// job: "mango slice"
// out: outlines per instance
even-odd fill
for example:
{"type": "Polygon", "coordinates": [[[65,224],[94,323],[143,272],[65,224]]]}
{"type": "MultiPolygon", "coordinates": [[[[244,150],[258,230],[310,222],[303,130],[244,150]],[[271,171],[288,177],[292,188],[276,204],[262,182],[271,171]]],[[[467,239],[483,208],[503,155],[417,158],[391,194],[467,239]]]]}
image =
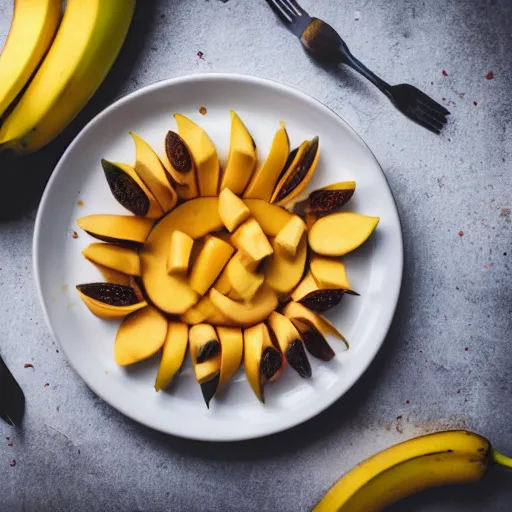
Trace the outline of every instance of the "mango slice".
{"type": "Polygon", "coordinates": [[[293,215],[284,227],[280,231],[276,237],[276,243],[291,257],[295,257],[298,246],[306,230],[306,226],[303,220],[298,215],[293,215]]]}
{"type": "Polygon", "coordinates": [[[273,249],[273,255],[265,262],[264,266],[265,282],[279,294],[287,294],[297,286],[303,276],[306,265],[307,253],[307,241],[305,236],[301,238],[295,257],[290,257],[277,243],[277,239],[273,239],[271,242],[273,249]]]}
{"type": "Polygon", "coordinates": [[[237,302],[221,294],[214,287],[210,291],[210,298],[213,304],[225,315],[235,321],[238,325],[249,326],[261,322],[266,319],[271,312],[275,310],[278,304],[278,298],[276,293],[269,287],[263,284],[255,296],[252,301],[244,303],[237,302]]]}
{"type": "Polygon", "coordinates": [[[189,235],[180,231],[174,231],[171,236],[170,249],[167,264],[167,272],[170,274],[180,274],[182,275],[187,274],[194,241],[189,235]]]}
{"type": "Polygon", "coordinates": [[[247,302],[251,301],[263,283],[264,281],[264,276],[250,271],[242,262],[242,255],[239,250],[230,260],[226,267],[227,278],[228,278],[230,284],[230,288],[227,293],[230,293],[233,289],[241,299],[247,302]]]}
{"type": "Polygon", "coordinates": [[[182,138],[192,155],[197,171],[197,179],[200,195],[204,197],[209,197],[217,196],[219,185],[220,169],[220,165],[216,149],[212,142],[204,130],[188,118],[180,114],[174,114],[176,120],[180,137],[182,138]]]}
{"type": "Polygon", "coordinates": [[[219,326],[235,326],[238,324],[226,316],[213,304],[208,296],[203,296],[196,305],[190,308],[185,314],[180,317],[182,321],[190,325],[194,325],[207,322],[212,325],[219,326]]]}
{"type": "Polygon", "coordinates": [[[319,329],[316,328],[314,324],[305,319],[292,319],[292,323],[300,333],[306,349],[310,354],[319,359],[326,362],[331,360],[335,357],[335,353],[319,329]]]}
{"type": "Polygon", "coordinates": [[[269,327],[274,334],[276,338],[282,353],[284,354],[289,365],[303,378],[307,378],[311,377],[312,373],[311,367],[305,351],[302,339],[299,332],[290,320],[285,316],[274,311],[270,316],[268,320],[269,327]]]}
{"type": "Polygon", "coordinates": [[[218,213],[218,198],[197,198],[181,204],[160,221],[151,232],[144,247],[140,250],[141,270],[141,275],[147,295],[157,308],[169,314],[183,314],[193,306],[199,298],[196,292],[190,288],[188,281],[182,278],[171,276],[167,273],[167,259],[169,252],[172,233],[176,230],[180,230],[195,240],[199,239],[212,232],[222,229],[222,222],[218,213]]]}
{"type": "Polygon", "coordinates": [[[223,327],[219,326],[216,329],[221,346],[221,360],[220,375],[218,387],[219,390],[223,388],[228,381],[233,377],[239,368],[242,362],[243,352],[243,339],[242,330],[237,327],[223,327]]]}
{"type": "Polygon", "coordinates": [[[293,215],[288,212],[288,211],[280,207],[259,199],[244,199],[244,202],[249,209],[251,214],[260,226],[267,237],[276,237],[293,215]]]}
{"type": "Polygon", "coordinates": [[[131,166],[121,163],[113,163],[103,159],[101,161],[107,182],[114,197],[120,204],[134,214],[134,215],[156,219],[161,217],[164,212],[152,194],[131,166]]]}
{"type": "Polygon", "coordinates": [[[283,176],[281,177],[272,197],[270,202],[283,206],[302,193],[310,181],[316,169],[320,155],[319,138],[315,137],[313,140],[304,142],[299,148],[293,160],[283,176]]]}
{"type": "Polygon", "coordinates": [[[270,200],[280,175],[286,163],[290,150],[289,138],[284,123],[281,121],[281,126],[274,137],[270,152],[265,162],[254,174],[242,197],[253,199],[261,199],[267,202],[270,200]]]}
{"type": "Polygon", "coordinates": [[[253,139],[239,116],[232,110],[230,111],[232,124],[230,140],[230,146],[227,164],[222,179],[220,189],[228,188],[235,194],[242,194],[248,183],[251,177],[257,161],[256,147],[253,139]]]}
{"type": "Polygon", "coordinates": [[[128,286],[134,288],[132,279],[134,277],[126,274],[95,263],[93,263],[100,272],[106,282],[116,284],[128,286]]]}
{"type": "Polygon", "coordinates": [[[195,164],[191,152],[181,137],[175,131],[169,131],[166,136],[162,162],[168,173],[169,180],[178,193],[178,195],[184,199],[191,199],[199,195],[195,164]]]}
{"type": "Polygon", "coordinates": [[[351,291],[352,289],[347,276],[345,265],[341,261],[331,258],[323,257],[315,254],[311,257],[310,264],[310,271],[315,281],[320,289],[341,289],[347,291],[351,291]]]}
{"type": "Polygon", "coordinates": [[[178,373],[182,366],[184,361],[188,344],[188,325],[184,323],[171,321],[169,323],[163,347],[162,356],[157,376],[155,382],[155,390],[158,392],[168,387],[178,373]]]}
{"type": "Polygon", "coordinates": [[[340,212],[318,219],[314,224],[309,233],[309,245],[318,254],[329,256],[342,256],[356,249],[360,246],[369,238],[376,228],[380,219],[351,212],[340,212]]]}
{"type": "Polygon", "coordinates": [[[193,267],[189,279],[190,287],[200,295],[204,295],[213,284],[234,252],[234,248],[232,246],[221,239],[210,235],[205,241],[203,246],[193,267]]]}
{"type": "Polygon", "coordinates": [[[319,287],[310,270],[306,275],[291,295],[292,300],[300,303],[304,306],[312,310],[320,312],[330,309],[338,305],[342,299],[345,293],[345,290],[339,289],[329,289],[319,287]]]}
{"type": "Polygon", "coordinates": [[[333,324],[323,317],[310,310],[301,304],[294,301],[289,301],[283,309],[283,313],[287,318],[294,319],[304,319],[310,322],[324,335],[331,335],[343,341],[348,349],[348,343],[344,336],[339,332],[333,324]]]}
{"type": "Polygon", "coordinates": [[[250,217],[251,213],[243,201],[228,188],[224,188],[219,195],[219,215],[225,227],[232,233],[242,223],[250,217]]]}
{"type": "Polygon", "coordinates": [[[114,347],[114,355],[116,363],[121,366],[130,365],[145,360],[157,353],[162,347],[165,341],[168,325],[166,318],[157,310],[150,305],[139,311],[133,313],[124,319],[117,334],[114,347]]]}
{"type": "Polygon", "coordinates": [[[108,319],[122,318],[148,305],[145,301],[139,301],[133,289],[128,286],[109,283],[91,283],[89,284],[77,285],[76,287],[82,300],[92,313],[99,318],[108,319]]]}
{"type": "Polygon", "coordinates": [[[243,338],[244,346],[244,368],[249,383],[252,389],[259,400],[264,404],[264,395],[263,388],[264,384],[276,375],[282,367],[282,359],[278,350],[273,346],[267,326],[263,322],[254,326],[244,330],[243,338]]]}
{"type": "Polygon", "coordinates": [[[242,224],[231,237],[232,244],[253,262],[259,262],[273,253],[273,249],[263,231],[258,223],[255,219],[250,219],[242,224]]]}
{"type": "Polygon", "coordinates": [[[102,241],[115,243],[132,246],[142,244],[145,242],[154,224],[152,220],[144,218],[128,216],[108,215],[91,215],[89,216],[80,218],[76,221],[78,226],[92,236],[102,241]]]}
{"type": "Polygon", "coordinates": [[[130,134],[134,140],[136,148],[136,161],[134,167],[135,171],[151,192],[165,213],[169,211],[177,204],[177,194],[169,182],[163,165],[158,156],[147,142],[131,131],[130,134]]]}
{"type": "Polygon", "coordinates": [[[94,263],[128,275],[140,276],[140,259],[137,251],[129,248],[116,245],[103,243],[93,243],[82,251],[83,256],[94,263]]]}

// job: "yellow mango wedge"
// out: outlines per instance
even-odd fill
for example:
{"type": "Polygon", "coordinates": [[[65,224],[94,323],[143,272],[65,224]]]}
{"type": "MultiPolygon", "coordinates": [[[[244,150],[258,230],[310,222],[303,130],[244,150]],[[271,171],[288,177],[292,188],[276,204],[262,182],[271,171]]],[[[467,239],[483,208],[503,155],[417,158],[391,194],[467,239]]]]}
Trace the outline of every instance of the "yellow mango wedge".
{"type": "Polygon", "coordinates": [[[269,202],[273,193],[280,174],[284,168],[290,151],[290,147],[288,135],[284,123],[281,121],[281,126],[274,138],[268,157],[264,163],[253,175],[251,180],[244,193],[243,197],[250,199],[260,199],[269,202]]]}
{"type": "Polygon", "coordinates": [[[218,198],[198,198],[183,203],[173,210],[154,227],[140,252],[141,268],[141,275],[147,295],[154,304],[161,310],[167,313],[181,315],[190,309],[199,299],[198,294],[190,287],[189,282],[185,278],[167,274],[167,261],[170,248],[172,232],[179,230],[196,240],[222,228],[222,222],[218,213],[218,198]]]}
{"type": "Polygon", "coordinates": [[[266,257],[272,254],[273,250],[269,242],[262,229],[256,220],[252,218],[242,224],[234,233],[231,238],[231,243],[251,261],[256,262],[260,262],[266,257]]]}
{"type": "Polygon", "coordinates": [[[128,275],[136,276],[140,276],[140,259],[137,251],[133,249],[116,245],[103,243],[93,243],[82,251],[83,256],[94,263],[128,275]]]}
{"type": "Polygon", "coordinates": [[[309,233],[309,244],[312,250],[319,254],[327,256],[342,256],[360,247],[371,235],[375,231],[380,219],[351,212],[340,212],[323,217],[317,220],[312,227],[309,233]]]}
{"type": "Polygon", "coordinates": [[[190,259],[194,243],[194,240],[188,235],[180,231],[174,231],[171,236],[170,248],[167,265],[167,270],[169,274],[180,274],[185,275],[188,271],[190,259]]]}
{"type": "Polygon", "coordinates": [[[227,275],[230,285],[230,290],[228,290],[228,294],[233,290],[235,291],[238,297],[247,302],[251,301],[263,283],[264,281],[264,276],[250,271],[242,262],[242,254],[238,251],[231,259],[227,265],[226,269],[227,275]]]}
{"type": "Polygon", "coordinates": [[[316,254],[312,256],[310,263],[310,270],[313,277],[319,288],[328,289],[339,289],[351,291],[352,289],[347,276],[345,265],[341,261],[336,259],[323,257],[316,254]]]}
{"type": "Polygon", "coordinates": [[[155,382],[155,388],[157,392],[162,390],[168,387],[178,373],[182,366],[184,361],[188,344],[188,325],[184,323],[171,321],[169,324],[163,347],[162,356],[157,376],[155,382]]]}
{"type": "Polygon", "coordinates": [[[249,182],[257,161],[256,147],[253,139],[239,116],[231,109],[231,117],[232,125],[231,129],[230,146],[227,164],[222,177],[220,189],[228,188],[235,194],[242,194],[244,190],[249,182]]]}
{"type": "Polygon", "coordinates": [[[157,310],[150,305],[139,311],[133,313],[124,319],[117,334],[114,347],[114,355],[116,363],[121,366],[127,366],[145,360],[157,353],[162,347],[165,341],[168,327],[168,323],[165,317],[157,310]]]}
{"type": "Polygon", "coordinates": [[[108,215],[91,215],[89,216],[80,218],[76,221],[78,226],[92,236],[103,241],[115,243],[143,244],[146,240],[155,223],[150,219],[130,216],[108,215]]]}
{"type": "Polygon", "coordinates": [[[134,167],[135,171],[140,178],[151,192],[165,213],[173,209],[176,204],[178,199],[176,192],[169,182],[163,165],[158,156],[148,143],[131,131],[130,134],[134,140],[136,148],[136,159],[134,167]]]}
{"type": "Polygon", "coordinates": [[[219,195],[219,214],[225,227],[231,232],[235,231],[239,226],[242,223],[248,219],[251,215],[250,211],[243,201],[228,188],[224,188],[219,195]]]}
{"type": "Polygon", "coordinates": [[[272,246],[274,251],[271,257],[265,262],[264,266],[265,282],[279,294],[287,294],[294,289],[301,280],[305,270],[307,254],[307,241],[305,236],[299,241],[299,246],[294,257],[290,257],[277,243],[276,239],[272,239],[272,246]]]}
{"type": "Polygon", "coordinates": [[[221,294],[214,287],[210,291],[210,298],[213,304],[225,315],[235,321],[238,325],[249,326],[261,322],[267,318],[271,312],[277,308],[278,302],[278,296],[271,288],[263,284],[255,296],[252,301],[243,303],[235,301],[221,294]]]}
{"type": "Polygon", "coordinates": [[[306,226],[303,220],[295,214],[291,218],[278,234],[275,239],[278,246],[282,249],[291,257],[295,257],[298,246],[303,237],[303,236],[306,231],[306,226]]]}
{"type": "Polygon", "coordinates": [[[283,208],[259,199],[244,199],[244,202],[249,209],[251,214],[260,226],[267,237],[276,237],[291,218],[292,214],[283,208]]]}
{"type": "Polygon", "coordinates": [[[216,149],[212,142],[204,130],[188,118],[180,114],[174,114],[177,123],[179,134],[191,152],[196,168],[199,192],[202,197],[212,197],[217,196],[219,186],[220,170],[220,165],[216,149]]]}
{"type": "Polygon", "coordinates": [[[221,239],[210,235],[205,241],[191,272],[189,280],[191,288],[200,295],[204,295],[213,284],[234,252],[234,248],[229,244],[221,239]]]}
{"type": "Polygon", "coordinates": [[[243,352],[243,337],[242,330],[238,327],[223,327],[219,326],[216,329],[221,346],[221,358],[220,377],[218,387],[219,390],[223,388],[226,384],[235,374],[239,368],[242,362],[243,352]]]}

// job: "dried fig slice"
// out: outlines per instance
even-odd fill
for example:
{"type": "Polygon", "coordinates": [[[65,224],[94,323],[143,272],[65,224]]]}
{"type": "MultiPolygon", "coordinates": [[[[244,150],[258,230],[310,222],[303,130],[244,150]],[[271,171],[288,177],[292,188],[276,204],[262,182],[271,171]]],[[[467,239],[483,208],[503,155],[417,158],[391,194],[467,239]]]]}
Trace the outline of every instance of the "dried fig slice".
{"type": "Polygon", "coordinates": [[[305,188],[311,179],[313,175],[317,165],[319,157],[319,138],[315,137],[313,140],[304,142],[299,148],[293,160],[288,169],[280,180],[276,188],[272,197],[271,202],[283,206],[301,193],[305,188]]]}
{"type": "Polygon", "coordinates": [[[318,190],[316,190],[311,193],[306,201],[305,212],[319,217],[327,215],[337,211],[347,204],[354,194],[356,186],[356,181],[346,181],[333,184],[318,190]]]}
{"type": "Polygon", "coordinates": [[[216,340],[212,339],[197,349],[196,356],[196,363],[200,364],[212,358],[220,352],[220,343],[216,340]]]}
{"type": "Polygon", "coordinates": [[[214,396],[217,390],[220,378],[220,372],[215,373],[212,378],[212,379],[206,382],[205,382],[200,385],[203,397],[206,405],[209,410],[209,405],[211,400],[214,396]]]}
{"type": "Polygon", "coordinates": [[[345,292],[344,290],[338,290],[327,289],[323,290],[318,290],[310,293],[297,302],[314,311],[321,312],[328,310],[338,305],[341,301],[345,292]]]}
{"type": "Polygon", "coordinates": [[[306,349],[310,354],[319,359],[325,361],[330,361],[335,357],[335,353],[321,332],[314,326],[312,322],[302,318],[295,318],[291,321],[300,333],[306,349]]]}
{"type": "Polygon", "coordinates": [[[261,374],[265,381],[269,381],[278,373],[282,366],[282,358],[280,352],[275,349],[271,347],[267,347],[263,352],[260,365],[261,370],[261,374]]]}
{"type": "MultiPolygon", "coordinates": [[[[166,155],[172,167],[178,174],[178,176],[182,174],[187,174],[194,171],[194,163],[190,151],[181,137],[175,131],[168,131],[165,140],[165,145],[166,155]]],[[[179,178],[175,177],[178,183],[185,184],[187,183],[184,181],[180,183],[179,178]]]]}
{"type": "Polygon", "coordinates": [[[312,375],[312,370],[304,348],[303,342],[298,339],[293,339],[289,345],[285,353],[286,358],[291,367],[298,373],[300,377],[305,378],[310,378],[312,375]]]}
{"type": "Polygon", "coordinates": [[[91,283],[87,284],[77,285],[77,289],[86,296],[111,306],[126,306],[133,305],[139,302],[134,289],[128,286],[110,283],[91,283]]]}

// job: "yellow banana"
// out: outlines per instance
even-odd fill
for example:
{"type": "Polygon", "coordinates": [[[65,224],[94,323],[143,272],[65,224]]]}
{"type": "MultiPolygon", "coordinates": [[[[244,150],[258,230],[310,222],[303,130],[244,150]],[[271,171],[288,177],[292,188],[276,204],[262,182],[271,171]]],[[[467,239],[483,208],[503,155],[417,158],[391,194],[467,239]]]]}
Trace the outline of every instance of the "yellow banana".
{"type": "Polygon", "coordinates": [[[6,110],[27,83],[47,51],[52,41],[58,26],[61,10],[61,0],[15,0],[12,24],[3,50],[0,56],[0,117],[4,114],[6,110]]]}
{"type": "Polygon", "coordinates": [[[8,147],[19,153],[28,153],[38,150],[57,136],[74,118],[98,88],[114,62],[123,43],[130,24],[135,6],[135,0],[67,0],[67,6],[60,26],[52,46],[18,104],[7,118],[0,130],[0,147],[8,147]]]}
{"type": "Polygon", "coordinates": [[[419,437],[396,445],[373,456],[356,467],[335,484],[315,508],[313,512],[377,512],[404,497],[431,487],[475,482],[484,475],[488,466],[493,462],[512,468],[512,460],[496,452],[488,441],[480,435],[466,431],[445,431],[419,437]]]}

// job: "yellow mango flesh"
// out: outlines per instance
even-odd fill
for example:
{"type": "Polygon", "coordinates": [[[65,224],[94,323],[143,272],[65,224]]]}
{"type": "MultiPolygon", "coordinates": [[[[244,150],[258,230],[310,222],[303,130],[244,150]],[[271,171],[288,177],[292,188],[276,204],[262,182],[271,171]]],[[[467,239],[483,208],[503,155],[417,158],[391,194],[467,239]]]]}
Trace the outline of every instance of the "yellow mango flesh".
{"type": "Polygon", "coordinates": [[[226,268],[227,276],[231,286],[231,289],[235,291],[242,300],[247,301],[251,301],[263,283],[264,279],[263,275],[252,272],[243,265],[241,259],[241,253],[237,252],[229,262],[226,268]]]}
{"type": "Polygon", "coordinates": [[[161,349],[165,341],[168,325],[166,318],[155,308],[149,306],[136,312],[125,318],[120,327],[116,337],[114,348],[114,355],[116,363],[121,366],[131,365],[146,359],[152,356],[161,349]]]}
{"type": "Polygon", "coordinates": [[[276,237],[293,215],[283,208],[259,199],[244,199],[244,202],[249,209],[251,214],[260,226],[265,234],[270,237],[276,237]]]}
{"type": "Polygon", "coordinates": [[[300,242],[306,230],[306,226],[303,220],[295,214],[281,230],[276,237],[276,244],[279,246],[292,257],[294,257],[300,242]]]}
{"type": "Polygon", "coordinates": [[[310,269],[295,289],[291,294],[291,299],[298,302],[303,299],[307,295],[320,289],[312,275],[310,269]]]}
{"type": "Polygon", "coordinates": [[[255,296],[252,301],[243,303],[235,301],[221,294],[214,288],[210,290],[210,298],[213,304],[225,315],[241,326],[249,326],[261,322],[267,318],[269,314],[277,308],[278,304],[278,298],[276,293],[269,287],[263,284],[255,296]]]}
{"type": "Polygon", "coordinates": [[[161,361],[155,383],[156,392],[162,390],[168,387],[181,368],[184,361],[188,344],[188,325],[181,322],[169,322],[168,328],[163,348],[161,361]]]}
{"type": "Polygon", "coordinates": [[[220,326],[216,328],[221,346],[221,357],[220,378],[218,386],[220,390],[236,373],[242,363],[243,349],[244,348],[242,330],[238,327],[222,327],[220,326]]]}
{"type": "Polygon", "coordinates": [[[327,256],[342,256],[356,249],[360,246],[369,238],[376,228],[380,219],[351,212],[340,212],[323,217],[317,220],[312,227],[309,233],[309,244],[313,251],[319,254],[327,256]]]}
{"type": "Polygon", "coordinates": [[[278,178],[286,163],[290,150],[289,140],[284,123],[281,123],[281,127],[277,132],[274,138],[269,155],[263,165],[254,174],[242,197],[250,199],[261,199],[268,202],[272,197],[278,178]]]}
{"type": "Polygon", "coordinates": [[[197,361],[197,353],[208,341],[215,340],[219,341],[217,334],[214,328],[208,324],[199,324],[190,328],[189,333],[189,341],[190,351],[197,383],[202,384],[210,380],[220,371],[220,367],[221,359],[220,352],[205,362],[198,364],[197,361]]]}
{"type": "Polygon", "coordinates": [[[231,240],[234,246],[251,260],[257,263],[272,254],[273,250],[268,240],[260,226],[255,219],[250,219],[241,225],[232,236],[231,240]]]}
{"type": "Polygon", "coordinates": [[[200,295],[204,295],[213,284],[231,257],[234,251],[233,247],[229,244],[221,239],[210,235],[206,240],[192,269],[191,274],[189,279],[190,287],[200,295]]]}
{"type": "Polygon", "coordinates": [[[181,204],[160,221],[151,232],[144,247],[140,250],[141,268],[141,275],[146,292],[153,303],[165,313],[182,315],[193,306],[199,298],[197,294],[190,286],[187,280],[174,276],[170,276],[167,272],[167,257],[169,253],[172,232],[179,230],[196,240],[222,228],[222,222],[218,213],[218,198],[198,198],[181,204]]]}
{"type": "Polygon", "coordinates": [[[187,274],[194,241],[189,235],[180,231],[174,231],[171,236],[170,248],[167,266],[167,270],[169,274],[187,274]]]}
{"type": "Polygon", "coordinates": [[[122,318],[130,314],[147,306],[147,302],[143,301],[132,305],[124,306],[115,306],[104,303],[96,299],[94,299],[84,294],[78,290],[81,299],[92,313],[99,318],[108,319],[115,319],[122,318]]]}
{"type": "Polygon", "coordinates": [[[268,323],[275,335],[277,339],[281,352],[285,354],[291,342],[302,339],[298,331],[293,324],[290,319],[283,315],[274,311],[269,317],[268,323]]]}
{"type": "Polygon", "coordinates": [[[132,242],[141,244],[145,242],[154,224],[151,219],[132,216],[106,215],[92,215],[77,219],[77,225],[92,236],[105,238],[122,241],[132,242]]]}
{"type": "Polygon", "coordinates": [[[230,232],[232,232],[251,215],[249,210],[243,201],[228,188],[224,188],[219,196],[219,214],[224,225],[230,232]]]}
{"type": "Polygon", "coordinates": [[[310,270],[313,277],[319,288],[328,289],[335,289],[352,290],[346,271],[345,266],[341,261],[335,259],[323,257],[314,254],[310,262],[310,270]]]}
{"type": "Polygon", "coordinates": [[[253,391],[259,400],[263,402],[261,366],[261,359],[264,349],[272,345],[267,326],[263,323],[260,323],[244,330],[243,338],[244,346],[244,369],[249,383],[253,391]]]}
{"type": "Polygon", "coordinates": [[[307,252],[307,242],[306,237],[302,237],[295,256],[291,257],[278,245],[276,239],[271,240],[274,251],[271,257],[265,263],[264,273],[265,275],[265,282],[279,294],[287,294],[297,286],[303,275],[306,264],[307,252]]]}
{"type": "Polygon", "coordinates": [[[134,133],[130,132],[134,140],[136,147],[136,159],[134,167],[135,171],[151,192],[165,213],[169,211],[177,204],[177,194],[170,184],[165,172],[163,165],[158,156],[148,143],[134,133]]]}
{"type": "Polygon", "coordinates": [[[140,259],[138,254],[135,250],[111,244],[101,243],[93,243],[82,251],[83,256],[94,263],[122,273],[127,275],[140,276],[140,259]]]}
{"type": "Polygon", "coordinates": [[[227,164],[223,174],[220,189],[228,188],[235,194],[241,194],[248,184],[257,161],[256,151],[253,140],[250,134],[244,124],[235,112],[231,110],[232,127],[229,154],[227,164]]]}
{"type": "Polygon", "coordinates": [[[200,195],[204,197],[212,197],[217,196],[219,185],[220,169],[220,165],[216,149],[212,142],[204,130],[188,118],[180,114],[175,114],[179,134],[186,144],[190,151],[196,167],[197,173],[197,178],[200,195]]]}

